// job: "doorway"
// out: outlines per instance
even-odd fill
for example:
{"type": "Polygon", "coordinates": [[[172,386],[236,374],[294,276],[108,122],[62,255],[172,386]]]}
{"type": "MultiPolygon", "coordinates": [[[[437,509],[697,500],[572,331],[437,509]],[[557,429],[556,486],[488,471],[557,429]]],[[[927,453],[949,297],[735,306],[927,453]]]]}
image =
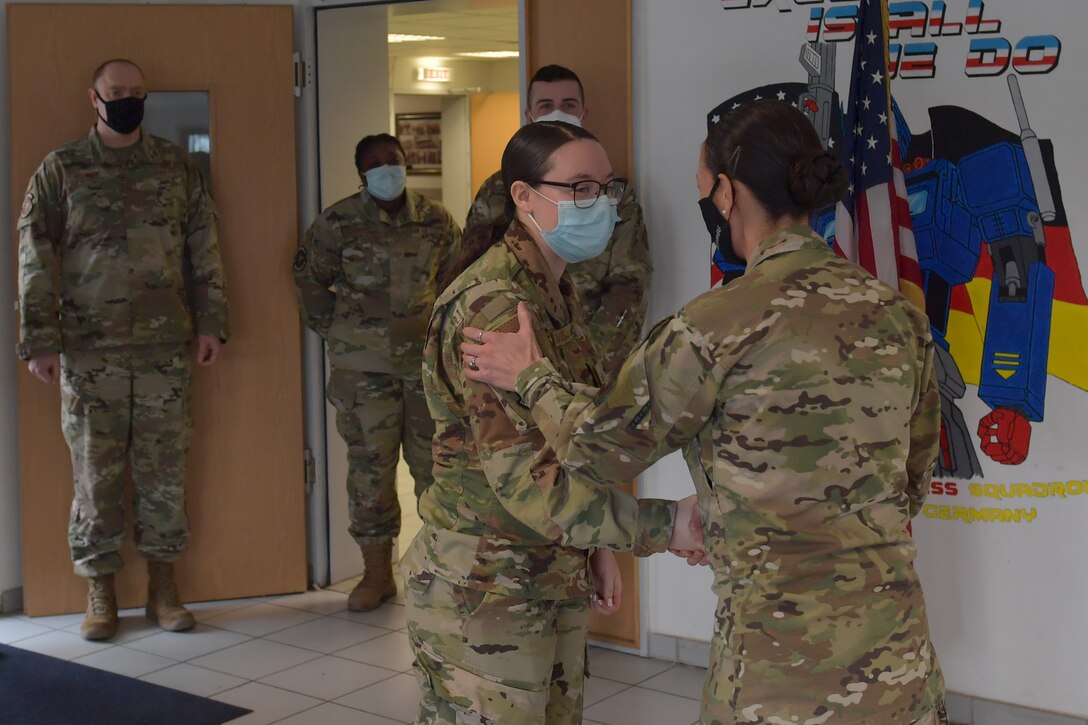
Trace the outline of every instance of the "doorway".
{"type": "MultiPolygon", "coordinates": [[[[408,188],[443,204],[462,227],[477,188],[498,167],[503,147],[520,125],[520,88],[518,0],[426,0],[421,2],[376,4],[316,9],[318,116],[321,209],[359,190],[359,182],[353,163],[354,146],[363,135],[386,132],[399,136],[408,156],[408,188]]],[[[335,428],[335,409],[326,405],[327,463],[328,582],[334,585],[361,574],[362,561],[358,547],[347,531],[346,447],[335,428]]],[[[411,477],[403,460],[398,468],[397,483],[402,512],[402,531],[397,543],[397,557],[420,529],[411,477]]]]}
{"type": "MultiPolygon", "coordinates": [[[[402,140],[423,143],[413,149],[408,186],[441,202],[462,225],[475,193],[486,178],[499,169],[503,148],[520,125],[526,72],[552,62],[567,65],[578,73],[595,110],[588,126],[604,144],[616,173],[632,177],[631,0],[427,0],[317,9],[319,147],[322,208],[359,189],[350,153],[361,135],[383,131],[403,132],[402,140]]],[[[358,576],[362,568],[360,552],[347,532],[346,449],[335,430],[333,410],[326,408],[328,570],[331,583],[358,576]]],[[[639,563],[629,555],[619,556],[625,593],[620,611],[611,617],[592,617],[591,638],[636,651],[642,648],[643,617],[639,606],[639,563]]],[[[403,527],[396,551],[402,552],[420,526],[407,467],[402,464],[397,472],[403,527]]]]}

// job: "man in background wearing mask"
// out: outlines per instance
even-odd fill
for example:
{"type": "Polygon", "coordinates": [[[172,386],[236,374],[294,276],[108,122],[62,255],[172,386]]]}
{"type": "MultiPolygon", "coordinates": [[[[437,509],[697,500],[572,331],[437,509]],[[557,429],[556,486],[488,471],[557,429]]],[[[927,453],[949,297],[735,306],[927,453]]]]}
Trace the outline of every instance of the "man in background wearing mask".
{"type": "MultiPolygon", "coordinates": [[[[620,218],[604,252],[588,261],[572,264],[567,268],[578,291],[589,328],[605,374],[612,377],[640,337],[646,313],[652,268],[642,210],[629,183],[617,209],[620,218]]],[[[528,108],[524,110],[526,122],[561,121],[580,126],[588,116],[582,84],[574,72],[562,66],[550,65],[540,68],[530,80],[528,91],[528,108]]],[[[482,245],[489,245],[502,237],[510,221],[505,214],[506,194],[500,172],[496,172],[483,183],[472,204],[465,226],[464,244],[466,251],[482,245]]]]}
{"type": "Polygon", "coordinates": [[[114,58],[95,70],[88,94],[97,118],[88,135],[49,153],[32,178],[18,219],[21,329],[17,352],[38,379],[61,386],[63,432],[71,452],[75,485],[68,537],[76,574],[89,579],[88,609],[80,631],[85,639],[107,639],[115,633],[118,623],[113,574],[123,566],[119,551],[124,537],[123,480],[127,460],[135,492],[135,544],[148,563],[149,579],[147,613],[165,630],[180,631],[194,626],[193,616],[182,606],[173,578],[173,564],[186,548],[189,530],[184,501],[186,461],[192,430],[190,391],[194,336],[197,364],[213,365],[228,335],[226,294],[215,225],[216,211],[197,166],[179,147],[141,131],[146,90],[141,69],[131,61],[114,58]]]}
{"type": "Polygon", "coordinates": [[[406,155],[398,139],[386,133],[364,137],[355,148],[355,165],[364,189],[330,206],[311,224],[297,251],[293,267],[302,319],[326,341],[330,364],[327,398],[337,411],[337,428],[348,447],[349,532],[363,552],[364,576],[348,597],[349,610],[369,611],[396,594],[392,573],[392,546],[402,524],[395,479],[401,445],[419,496],[433,483],[431,445],[434,428],[422,388],[422,353],[438,280],[460,253],[461,230],[444,207],[406,187],[406,155]]]}

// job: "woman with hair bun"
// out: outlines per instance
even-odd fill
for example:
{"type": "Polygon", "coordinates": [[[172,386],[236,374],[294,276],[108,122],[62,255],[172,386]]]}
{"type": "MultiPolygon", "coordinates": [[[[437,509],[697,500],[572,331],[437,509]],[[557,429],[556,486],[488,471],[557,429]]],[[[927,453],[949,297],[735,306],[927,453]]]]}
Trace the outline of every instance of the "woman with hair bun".
{"type": "Polygon", "coordinates": [[[518,333],[492,334],[481,344],[467,328],[461,351],[476,363],[469,377],[519,393],[564,467],[601,484],[630,479],[674,449],[684,449],[703,513],[705,553],[693,551],[688,561],[710,563],[718,603],[701,719],[702,723],[946,723],[943,679],[932,645],[908,525],[925,498],[938,449],[939,400],[933,365],[934,347],[925,315],[898,292],[834,252],[807,224],[812,212],[835,202],[846,188],[845,173],[800,111],[783,102],[762,101],[743,105],[714,127],[702,150],[697,176],[707,228],[725,255],[747,266],[743,277],[698,297],[654,329],[626,361],[613,384],[603,390],[570,384],[537,352],[528,316],[522,315],[518,333]]]}

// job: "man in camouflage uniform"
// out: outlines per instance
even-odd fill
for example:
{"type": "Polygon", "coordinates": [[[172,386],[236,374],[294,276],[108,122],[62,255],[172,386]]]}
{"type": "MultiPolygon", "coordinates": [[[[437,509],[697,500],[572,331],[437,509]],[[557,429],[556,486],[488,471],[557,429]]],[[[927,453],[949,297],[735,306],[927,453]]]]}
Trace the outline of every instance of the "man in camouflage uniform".
{"type": "Polygon", "coordinates": [[[515,330],[517,302],[529,305],[544,356],[569,379],[592,385],[601,381],[597,360],[568,275],[556,278],[529,233],[519,222],[449,287],[436,302],[424,353],[424,388],[438,429],[434,440],[435,482],[420,500],[421,530],[401,562],[407,594],[410,642],[416,655],[414,670],[423,692],[418,722],[524,725],[581,723],[589,597],[593,591],[587,571],[588,548],[609,548],[647,555],[670,547],[674,519],[686,521],[694,501],[638,500],[618,488],[599,486],[572,478],[547,448],[529,413],[513,396],[467,380],[457,345],[465,324],[484,330],[515,330]]]}
{"type": "MultiPolygon", "coordinates": [[[[620,218],[604,253],[592,259],[570,265],[568,270],[579,295],[593,342],[601,358],[604,371],[610,377],[639,340],[646,314],[652,266],[642,210],[630,183],[617,209],[620,218]]],[[[558,120],[580,125],[588,115],[581,83],[574,72],[557,64],[540,68],[529,82],[528,107],[524,111],[526,122],[558,120]]],[[[506,194],[500,172],[496,172],[483,183],[472,204],[465,226],[465,249],[474,249],[477,245],[501,239],[510,221],[505,212],[506,194]]]]}
{"type": "Polygon", "coordinates": [[[61,384],[63,433],[71,450],[75,489],[68,536],[77,575],[89,578],[88,610],[80,632],[87,639],[108,639],[118,628],[113,576],[123,563],[118,553],[124,536],[122,489],[126,460],[130,461],[136,500],[135,543],[149,566],[148,614],[165,629],[177,631],[193,627],[193,616],[180,604],[171,565],[185,549],[189,531],[184,502],[186,459],[192,432],[190,394],[192,337],[198,337],[197,363],[212,365],[228,335],[226,298],[215,225],[216,210],[196,165],[179,147],[140,130],[146,88],[140,68],[128,60],[112,60],[95,70],[89,95],[98,118],[88,135],[49,153],[31,179],[19,219],[21,339],[16,352],[44,382],[61,384]]]}
{"type": "Polygon", "coordinates": [[[302,317],[327,343],[331,371],[326,393],[337,412],[337,428],[348,447],[349,531],[364,553],[364,577],[349,595],[348,606],[352,611],[368,611],[395,595],[391,561],[393,541],[400,532],[401,512],[395,484],[396,468],[401,445],[419,496],[432,482],[431,438],[435,429],[424,400],[420,370],[426,326],[436,294],[437,281],[459,252],[461,231],[444,207],[404,187],[405,154],[398,141],[387,133],[363,138],[356,150],[356,165],[365,189],[330,206],[310,225],[295,256],[294,273],[302,317]]]}

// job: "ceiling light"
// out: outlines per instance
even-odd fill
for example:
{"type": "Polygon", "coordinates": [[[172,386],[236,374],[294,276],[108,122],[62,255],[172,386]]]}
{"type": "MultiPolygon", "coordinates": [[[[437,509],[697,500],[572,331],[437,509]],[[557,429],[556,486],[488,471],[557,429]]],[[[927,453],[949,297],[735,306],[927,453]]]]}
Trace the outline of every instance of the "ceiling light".
{"type": "Polygon", "coordinates": [[[514,58],[519,57],[519,51],[481,51],[477,52],[465,52],[457,53],[458,56],[481,58],[499,59],[502,58],[514,58]]]}
{"type": "Polygon", "coordinates": [[[391,33],[388,36],[388,43],[412,42],[438,40],[445,40],[445,36],[418,35],[391,33]]]}

